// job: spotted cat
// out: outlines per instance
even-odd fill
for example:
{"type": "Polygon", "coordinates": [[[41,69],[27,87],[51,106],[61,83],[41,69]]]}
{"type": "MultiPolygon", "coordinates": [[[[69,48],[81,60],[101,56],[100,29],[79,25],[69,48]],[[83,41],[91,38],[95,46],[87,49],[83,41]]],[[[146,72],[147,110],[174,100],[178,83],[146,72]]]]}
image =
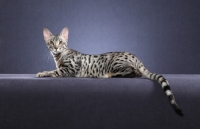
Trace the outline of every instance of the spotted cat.
{"type": "Polygon", "coordinates": [[[173,108],[179,115],[183,115],[182,111],[177,104],[171,90],[168,82],[163,76],[158,74],[152,73],[146,69],[141,61],[134,55],[130,53],[126,52],[112,52],[96,55],[91,55],[78,52],[74,50],[68,48],[68,36],[69,32],[66,26],[59,35],[53,35],[46,27],[43,31],[44,39],[48,48],[52,55],[56,64],[57,69],[56,70],[40,72],[35,76],[40,77],[93,77],[100,78],[123,77],[131,77],[131,78],[144,76],[150,79],[155,80],[160,84],[169,99],[170,103],[173,108]]]}

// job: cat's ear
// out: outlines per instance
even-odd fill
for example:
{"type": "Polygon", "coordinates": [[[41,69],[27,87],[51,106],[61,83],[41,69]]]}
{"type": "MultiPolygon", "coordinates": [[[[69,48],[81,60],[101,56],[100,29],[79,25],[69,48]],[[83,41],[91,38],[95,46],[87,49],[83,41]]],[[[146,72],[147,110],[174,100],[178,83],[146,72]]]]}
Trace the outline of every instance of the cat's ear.
{"type": "Polygon", "coordinates": [[[43,29],[43,34],[45,42],[48,42],[52,36],[52,33],[46,28],[43,29]]]}
{"type": "Polygon", "coordinates": [[[60,36],[61,36],[67,41],[68,41],[68,37],[69,31],[67,27],[63,28],[63,29],[60,34],[60,36]]]}

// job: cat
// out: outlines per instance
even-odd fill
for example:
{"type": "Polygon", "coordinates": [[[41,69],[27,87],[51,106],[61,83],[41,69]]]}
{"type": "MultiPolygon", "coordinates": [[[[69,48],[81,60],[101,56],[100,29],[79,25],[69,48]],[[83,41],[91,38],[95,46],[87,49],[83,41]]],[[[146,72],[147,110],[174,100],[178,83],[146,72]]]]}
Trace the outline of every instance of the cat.
{"type": "Polygon", "coordinates": [[[169,101],[175,112],[182,116],[183,115],[182,111],[177,104],[168,82],[163,76],[158,74],[152,73],[146,69],[141,61],[134,55],[130,53],[126,52],[110,52],[98,55],[94,55],[84,54],[68,48],[68,38],[69,30],[65,26],[59,35],[54,35],[46,28],[44,28],[43,33],[44,39],[48,48],[54,59],[57,68],[56,70],[40,72],[35,76],[40,77],[93,77],[100,78],[123,77],[131,77],[131,78],[144,76],[150,79],[155,80],[160,84],[169,99],[169,101]]]}

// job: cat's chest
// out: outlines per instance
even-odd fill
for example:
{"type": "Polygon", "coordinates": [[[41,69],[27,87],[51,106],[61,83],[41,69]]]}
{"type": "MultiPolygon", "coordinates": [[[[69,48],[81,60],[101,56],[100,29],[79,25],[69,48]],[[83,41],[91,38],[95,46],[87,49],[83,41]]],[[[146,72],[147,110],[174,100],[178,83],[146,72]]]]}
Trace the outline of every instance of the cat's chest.
{"type": "Polygon", "coordinates": [[[61,58],[54,59],[56,66],[58,69],[64,67],[68,67],[72,68],[76,66],[80,66],[81,65],[81,61],[78,56],[70,55],[71,56],[66,55],[62,55],[62,56],[59,57],[61,58]]]}
{"type": "Polygon", "coordinates": [[[54,57],[55,65],[56,63],[56,68],[58,68],[58,69],[62,67],[63,61],[63,55],[62,54],[58,55],[60,56],[54,57]]]}
{"type": "Polygon", "coordinates": [[[56,66],[57,70],[58,69],[62,66],[62,62],[64,62],[60,59],[54,59],[56,66]]]}

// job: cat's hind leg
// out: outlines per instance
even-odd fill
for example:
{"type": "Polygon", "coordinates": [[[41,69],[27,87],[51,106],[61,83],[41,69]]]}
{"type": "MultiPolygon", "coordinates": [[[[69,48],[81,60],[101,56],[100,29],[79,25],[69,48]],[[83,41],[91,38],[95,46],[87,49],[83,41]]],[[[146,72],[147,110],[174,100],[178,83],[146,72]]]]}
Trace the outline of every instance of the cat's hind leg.
{"type": "Polygon", "coordinates": [[[114,77],[126,78],[130,78],[141,77],[142,75],[142,74],[139,70],[134,68],[132,65],[128,64],[124,65],[121,66],[121,67],[113,69],[112,71],[112,75],[111,73],[112,77],[114,77]]]}

